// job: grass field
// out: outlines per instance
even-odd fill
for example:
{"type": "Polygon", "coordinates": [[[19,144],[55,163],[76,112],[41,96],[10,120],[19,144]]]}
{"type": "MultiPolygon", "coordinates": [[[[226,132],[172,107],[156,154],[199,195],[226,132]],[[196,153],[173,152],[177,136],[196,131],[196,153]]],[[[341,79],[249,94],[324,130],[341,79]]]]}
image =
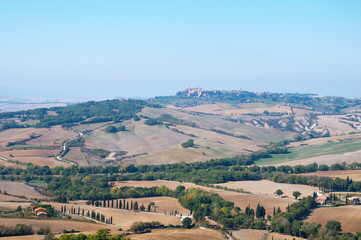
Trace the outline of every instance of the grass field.
{"type": "Polygon", "coordinates": [[[233,202],[243,210],[249,205],[253,208],[256,208],[257,204],[259,203],[265,207],[266,211],[266,215],[272,213],[274,207],[279,207],[284,211],[289,204],[293,204],[294,200],[280,198],[275,196],[271,196],[251,194],[241,193],[206,187],[196,185],[192,183],[184,183],[169,181],[165,181],[159,180],[157,181],[129,181],[115,182],[115,186],[124,186],[145,187],[160,186],[165,185],[171,189],[175,189],[178,185],[182,185],[187,188],[194,187],[198,187],[203,189],[207,191],[212,191],[218,194],[226,200],[233,202]]]}
{"type": "Polygon", "coordinates": [[[255,164],[261,165],[265,165],[280,164],[282,163],[311,158],[328,155],[332,155],[343,154],[347,153],[354,152],[361,150],[361,140],[357,139],[358,140],[354,140],[343,142],[334,142],[316,145],[304,146],[296,147],[288,149],[290,153],[284,154],[280,154],[272,155],[272,158],[258,160],[255,164]]]}
{"type": "Polygon", "coordinates": [[[83,166],[88,166],[89,164],[86,159],[86,158],[82,152],[81,151],[80,147],[69,147],[70,151],[66,154],[64,158],[71,160],[72,162],[76,162],[78,165],[83,166]]]}
{"type": "Polygon", "coordinates": [[[360,231],[361,213],[361,205],[348,205],[350,206],[330,207],[316,208],[306,220],[308,222],[319,223],[325,226],[327,221],[334,220],[340,221],[342,226],[342,232],[350,232],[354,233],[360,231]]]}
{"type": "Polygon", "coordinates": [[[259,181],[244,181],[230,182],[219,184],[216,185],[224,186],[229,188],[238,189],[242,189],[249,192],[262,194],[275,195],[276,189],[281,189],[284,193],[283,197],[284,196],[286,196],[292,198],[294,197],[292,195],[293,191],[298,191],[302,194],[301,197],[304,197],[312,195],[313,193],[318,191],[318,188],[304,185],[292,184],[277,183],[267,180],[263,180],[259,181]]]}

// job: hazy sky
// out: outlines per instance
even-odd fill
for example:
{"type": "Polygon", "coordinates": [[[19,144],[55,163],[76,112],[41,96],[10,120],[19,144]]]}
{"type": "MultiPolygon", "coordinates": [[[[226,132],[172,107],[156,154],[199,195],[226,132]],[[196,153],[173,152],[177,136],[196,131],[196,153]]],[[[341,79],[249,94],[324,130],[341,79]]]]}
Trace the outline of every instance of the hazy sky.
{"type": "Polygon", "coordinates": [[[169,0],[165,1],[145,0],[87,1],[43,0],[0,0],[0,95],[34,97],[100,97],[131,96],[148,97],[159,95],[172,95],[188,85],[208,89],[237,89],[241,87],[246,90],[259,91],[315,93],[323,95],[338,95],[348,97],[361,97],[361,1],[320,0],[284,1],[279,0],[249,1],[233,0],[169,0]]]}

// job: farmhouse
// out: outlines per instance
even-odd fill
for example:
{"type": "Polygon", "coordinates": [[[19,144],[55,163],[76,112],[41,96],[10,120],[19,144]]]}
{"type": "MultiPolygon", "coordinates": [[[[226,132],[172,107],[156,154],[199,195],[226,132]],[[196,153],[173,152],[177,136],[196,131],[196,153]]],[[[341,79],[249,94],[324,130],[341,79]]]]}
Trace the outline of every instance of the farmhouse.
{"type": "Polygon", "coordinates": [[[36,216],[39,217],[47,217],[47,210],[45,208],[39,207],[40,208],[36,208],[34,211],[36,216]]]}
{"type": "Polygon", "coordinates": [[[317,192],[316,204],[317,203],[323,205],[325,204],[328,199],[329,201],[329,194],[326,194],[320,191],[321,192],[317,192]]]}

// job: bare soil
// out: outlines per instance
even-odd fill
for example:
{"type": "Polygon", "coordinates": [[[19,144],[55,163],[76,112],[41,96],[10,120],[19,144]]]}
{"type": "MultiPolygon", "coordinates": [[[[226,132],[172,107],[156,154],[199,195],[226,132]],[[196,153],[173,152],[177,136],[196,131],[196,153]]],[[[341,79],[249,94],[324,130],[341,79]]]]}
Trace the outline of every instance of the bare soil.
{"type": "Polygon", "coordinates": [[[245,191],[249,192],[262,194],[275,195],[276,189],[280,189],[284,192],[283,196],[293,198],[292,191],[298,191],[301,193],[301,197],[309,196],[318,191],[318,188],[304,185],[295,184],[291,184],[277,183],[267,180],[261,180],[259,181],[242,181],[230,182],[219,184],[215,184],[222,186],[235,189],[242,189],[245,191]]]}
{"type": "Polygon", "coordinates": [[[46,198],[46,196],[44,196],[38,192],[32,187],[25,184],[26,183],[14,182],[10,182],[0,181],[0,189],[3,194],[5,191],[10,194],[20,196],[25,196],[30,199],[33,198],[46,198]]]}
{"type": "Polygon", "coordinates": [[[354,233],[360,231],[361,213],[361,205],[347,205],[349,206],[331,207],[324,207],[315,209],[307,219],[306,221],[309,222],[322,224],[324,226],[326,225],[327,221],[334,220],[340,221],[342,226],[342,232],[350,232],[354,233]]]}
{"type": "Polygon", "coordinates": [[[361,170],[340,170],[336,171],[321,171],[309,173],[296,174],[300,176],[310,176],[329,177],[334,178],[339,177],[337,178],[345,179],[348,177],[353,180],[356,181],[361,181],[361,170]]]}

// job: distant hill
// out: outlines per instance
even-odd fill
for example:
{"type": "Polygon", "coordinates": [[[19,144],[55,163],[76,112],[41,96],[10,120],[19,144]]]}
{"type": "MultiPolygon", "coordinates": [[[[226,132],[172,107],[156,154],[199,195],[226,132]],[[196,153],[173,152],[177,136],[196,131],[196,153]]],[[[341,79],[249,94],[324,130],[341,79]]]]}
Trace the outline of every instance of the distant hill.
{"type": "MultiPolygon", "coordinates": [[[[25,165],[29,162],[41,163],[36,157],[42,156],[45,164],[53,166],[75,164],[83,165],[148,164],[161,164],[179,162],[194,162],[245,155],[259,151],[272,142],[287,140],[302,142],[311,139],[334,137],[343,135],[345,139],[354,139],[355,133],[361,132],[360,100],[337,97],[322,97],[311,94],[258,93],[242,91],[227,91],[197,89],[185,89],[174,96],[158,97],[149,100],[119,99],[100,101],[93,101],[61,107],[40,108],[32,110],[0,113],[0,156],[7,160],[6,164],[25,165]],[[183,148],[182,144],[190,139],[194,141],[194,147],[183,148]]],[[[356,151],[355,147],[349,148],[356,151]]]]}

